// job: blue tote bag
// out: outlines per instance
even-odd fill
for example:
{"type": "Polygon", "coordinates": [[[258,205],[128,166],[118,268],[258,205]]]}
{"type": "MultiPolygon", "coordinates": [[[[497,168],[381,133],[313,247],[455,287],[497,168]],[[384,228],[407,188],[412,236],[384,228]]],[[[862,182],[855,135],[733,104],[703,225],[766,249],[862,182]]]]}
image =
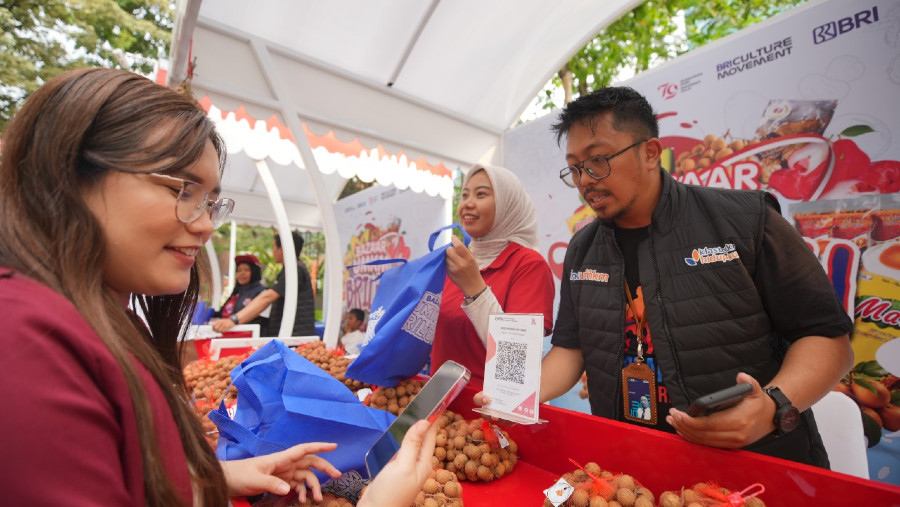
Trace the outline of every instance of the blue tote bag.
{"type": "MultiPolygon", "coordinates": [[[[303,443],[312,442],[333,442],[338,444],[337,449],[320,455],[344,473],[354,470],[365,476],[365,454],[396,417],[388,412],[364,406],[353,392],[332,376],[277,340],[272,340],[251,355],[232,371],[233,384],[238,388],[238,399],[234,419],[230,418],[223,403],[208,415],[219,429],[219,439],[216,454],[220,460],[240,459],[269,454],[303,443]]],[[[323,483],[331,478],[314,469],[317,476],[323,483]]]]}
{"type": "MultiPolygon", "coordinates": [[[[445,254],[451,243],[435,249],[434,244],[441,231],[456,228],[462,231],[466,246],[472,240],[459,225],[455,223],[435,231],[429,238],[429,253],[421,257],[385,271],[382,275],[372,303],[367,327],[366,338],[359,355],[348,367],[346,374],[348,378],[379,386],[393,387],[401,381],[416,375],[429,359],[446,275],[445,254]]],[[[389,261],[372,261],[381,264],[389,261]]]]}

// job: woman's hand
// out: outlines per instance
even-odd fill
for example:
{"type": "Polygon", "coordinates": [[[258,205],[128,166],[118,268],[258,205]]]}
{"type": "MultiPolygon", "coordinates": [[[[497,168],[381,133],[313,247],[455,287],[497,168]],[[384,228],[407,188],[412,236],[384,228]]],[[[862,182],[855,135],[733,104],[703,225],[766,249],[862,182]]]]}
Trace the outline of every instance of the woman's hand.
{"type": "Polygon", "coordinates": [[[425,420],[420,420],[409,428],[397,454],[381,471],[367,488],[356,507],[375,507],[387,505],[412,505],[432,470],[432,460],[438,426],[425,420]]]}
{"type": "Polygon", "coordinates": [[[220,462],[225,474],[230,496],[249,496],[268,492],[284,496],[294,488],[297,492],[301,503],[305,502],[307,486],[311,489],[313,497],[317,502],[322,500],[321,486],[312,469],[316,469],[334,478],[340,477],[341,473],[332,465],[315,454],[334,450],[338,444],[332,443],[313,442],[295,446],[286,450],[263,456],[246,459],[220,462]]]}
{"type": "Polygon", "coordinates": [[[460,288],[464,296],[473,296],[479,293],[485,289],[487,285],[482,277],[476,261],[474,257],[462,241],[454,235],[451,239],[451,245],[446,252],[446,263],[447,273],[451,281],[460,288]]]}
{"type": "Polygon", "coordinates": [[[235,324],[230,319],[224,318],[225,319],[220,319],[212,323],[211,326],[214,331],[221,333],[229,331],[235,324]]]}

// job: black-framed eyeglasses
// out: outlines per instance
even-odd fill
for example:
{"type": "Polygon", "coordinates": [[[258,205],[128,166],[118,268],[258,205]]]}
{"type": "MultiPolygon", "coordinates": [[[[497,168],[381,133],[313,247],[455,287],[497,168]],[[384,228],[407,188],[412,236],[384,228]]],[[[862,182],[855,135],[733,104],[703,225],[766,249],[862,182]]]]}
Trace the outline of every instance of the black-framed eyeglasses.
{"type": "Polygon", "coordinates": [[[176,218],[183,223],[190,223],[199,218],[204,211],[208,212],[214,229],[220,227],[228,218],[233,210],[235,203],[231,198],[220,198],[216,200],[209,199],[209,193],[203,186],[198,183],[165,174],[155,173],[146,173],[155,177],[167,179],[182,184],[177,195],[175,208],[176,218]]]}
{"type": "Polygon", "coordinates": [[[611,172],[611,167],[609,161],[630,149],[650,139],[644,138],[634,143],[611,155],[597,155],[586,159],[577,164],[570,165],[561,170],[559,176],[562,181],[567,185],[571,187],[577,187],[580,183],[581,175],[582,171],[586,171],[593,179],[599,180],[608,177],[611,172]]]}

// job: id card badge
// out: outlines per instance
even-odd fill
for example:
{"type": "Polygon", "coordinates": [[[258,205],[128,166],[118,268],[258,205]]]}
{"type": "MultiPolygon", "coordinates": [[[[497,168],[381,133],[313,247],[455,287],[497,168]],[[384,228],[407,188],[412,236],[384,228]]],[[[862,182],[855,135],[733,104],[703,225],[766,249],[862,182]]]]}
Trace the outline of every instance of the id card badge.
{"type": "Polygon", "coordinates": [[[656,425],[658,419],[656,393],[656,375],[652,369],[642,362],[635,362],[626,366],[622,371],[623,414],[625,419],[632,422],[649,425],[656,425]]]}

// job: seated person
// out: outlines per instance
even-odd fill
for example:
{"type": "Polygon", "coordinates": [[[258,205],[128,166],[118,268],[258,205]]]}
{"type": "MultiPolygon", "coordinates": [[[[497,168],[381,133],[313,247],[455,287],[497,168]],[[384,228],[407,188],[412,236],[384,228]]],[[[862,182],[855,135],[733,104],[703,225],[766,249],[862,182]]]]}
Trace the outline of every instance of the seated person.
{"type": "Polygon", "coordinates": [[[358,355],[360,351],[360,345],[366,340],[366,332],[359,330],[365,321],[365,312],[358,308],[353,308],[348,311],[344,318],[344,323],[341,330],[342,334],[338,342],[338,346],[344,348],[347,355],[358,355]]]}
{"type": "MultiPolygon", "coordinates": [[[[235,256],[236,269],[235,274],[236,282],[233,291],[220,310],[213,314],[213,318],[228,319],[249,304],[251,300],[267,289],[262,283],[261,264],[256,256],[249,254],[235,256]]],[[[260,324],[261,335],[264,335],[268,326],[270,307],[267,307],[261,314],[245,324],[260,324]]]]}

